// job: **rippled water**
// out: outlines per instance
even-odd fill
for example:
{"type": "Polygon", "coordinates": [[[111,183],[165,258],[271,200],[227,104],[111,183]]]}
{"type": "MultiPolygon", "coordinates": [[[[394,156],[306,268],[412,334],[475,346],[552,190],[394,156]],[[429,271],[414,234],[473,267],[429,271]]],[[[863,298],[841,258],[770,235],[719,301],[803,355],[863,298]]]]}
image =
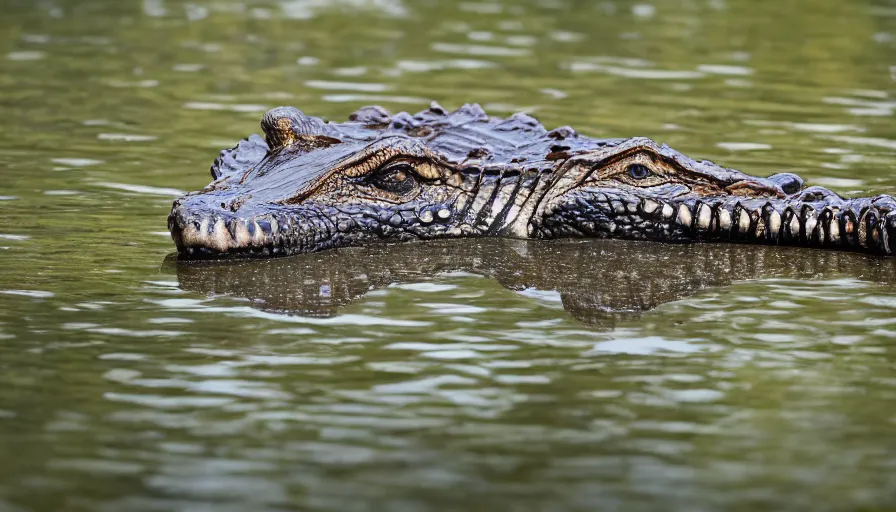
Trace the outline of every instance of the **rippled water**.
{"type": "Polygon", "coordinates": [[[172,261],[165,219],[172,198],[209,182],[208,167],[218,150],[253,132],[263,111],[283,103],[338,120],[365,103],[419,111],[433,98],[449,108],[474,100],[496,115],[525,109],[550,127],[568,124],[591,136],[650,136],[687,153],[756,174],[790,171],[846,194],[896,193],[896,5],[886,0],[775,2],[728,0],[413,2],[409,0],[142,0],[8,0],[0,22],[0,510],[584,510],[727,509],[850,510],[892,506],[896,493],[896,262],[849,254],[741,246],[666,246],[638,243],[482,241],[361,249],[264,262],[186,265],[172,261]]]}

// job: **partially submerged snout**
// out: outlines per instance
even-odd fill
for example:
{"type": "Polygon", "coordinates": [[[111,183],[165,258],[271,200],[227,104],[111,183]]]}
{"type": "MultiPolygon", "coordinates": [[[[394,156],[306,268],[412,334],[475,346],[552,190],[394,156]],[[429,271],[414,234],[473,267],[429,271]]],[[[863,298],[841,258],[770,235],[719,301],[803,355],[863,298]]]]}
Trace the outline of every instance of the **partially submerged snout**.
{"type": "Polygon", "coordinates": [[[279,238],[281,234],[279,223],[275,215],[247,216],[239,216],[224,208],[217,208],[207,204],[196,196],[188,196],[175,201],[168,219],[169,230],[179,252],[186,255],[199,257],[241,253],[263,256],[280,254],[281,246],[279,238]]]}
{"type": "Polygon", "coordinates": [[[217,197],[200,194],[186,196],[176,200],[168,217],[168,227],[179,253],[189,257],[205,258],[227,255],[254,256],[277,256],[308,252],[329,248],[331,243],[339,238],[333,234],[334,226],[316,211],[307,210],[302,207],[284,207],[276,205],[268,205],[263,208],[245,207],[241,208],[238,201],[234,203],[223,202],[217,197]]]}

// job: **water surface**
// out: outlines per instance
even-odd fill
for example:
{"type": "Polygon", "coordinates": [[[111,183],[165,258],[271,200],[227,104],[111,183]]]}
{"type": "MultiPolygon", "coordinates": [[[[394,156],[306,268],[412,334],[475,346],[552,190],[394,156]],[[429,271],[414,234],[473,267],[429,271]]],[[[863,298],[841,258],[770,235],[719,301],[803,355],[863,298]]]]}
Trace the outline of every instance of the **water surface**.
{"type": "Polygon", "coordinates": [[[0,429],[0,510],[336,510],[706,510],[729,509],[847,510],[892,507],[896,480],[896,262],[852,254],[743,246],[666,246],[642,243],[482,241],[358,249],[265,262],[187,265],[174,263],[165,220],[172,198],[209,182],[208,167],[219,150],[254,132],[265,109],[290,103],[311,114],[339,120],[366,103],[416,112],[435,100],[449,108],[476,101],[497,116],[524,109],[550,127],[568,124],[591,136],[650,136],[696,158],[707,158],[752,174],[795,172],[844,194],[896,194],[896,5],[886,1],[756,2],[737,0],[411,2],[406,0],[7,1],[0,21],[0,429]]]}

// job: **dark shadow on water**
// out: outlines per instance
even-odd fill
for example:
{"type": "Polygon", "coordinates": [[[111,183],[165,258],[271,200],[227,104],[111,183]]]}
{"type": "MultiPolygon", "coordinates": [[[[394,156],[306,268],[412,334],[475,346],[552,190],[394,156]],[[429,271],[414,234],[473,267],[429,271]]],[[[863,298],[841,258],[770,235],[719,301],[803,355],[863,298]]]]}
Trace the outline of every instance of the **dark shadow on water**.
{"type": "Polygon", "coordinates": [[[673,245],[617,241],[558,241],[548,242],[499,239],[468,239],[347,249],[278,259],[204,262],[184,262],[171,257],[165,263],[175,266],[181,289],[209,295],[227,295],[250,299],[254,308],[289,314],[313,316],[334,316],[341,307],[372,291],[396,283],[429,281],[447,272],[465,272],[493,278],[509,289],[559,293],[565,310],[582,322],[600,328],[611,328],[619,319],[634,316],[665,303],[685,298],[709,287],[724,286],[736,281],[773,278],[848,278],[879,283],[896,283],[896,262],[857,254],[761,246],[716,244],[673,245]]]}

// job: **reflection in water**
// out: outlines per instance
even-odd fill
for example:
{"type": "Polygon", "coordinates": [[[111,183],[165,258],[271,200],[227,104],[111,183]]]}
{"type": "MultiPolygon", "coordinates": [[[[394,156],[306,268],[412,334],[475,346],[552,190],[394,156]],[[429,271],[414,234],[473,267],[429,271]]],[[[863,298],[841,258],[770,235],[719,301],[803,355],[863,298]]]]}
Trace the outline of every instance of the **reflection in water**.
{"type": "Polygon", "coordinates": [[[181,288],[212,295],[226,294],[251,299],[253,307],[271,311],[314,316],[333,316],[339,308],[369,292],[392,284],[430,281],[440,274],[461,271],[493,278],[507,288],[527,294],[556,291],[565,309],[581,322],[611,328],[619,316],[629,316],[697,293],[708,287],[726,285],[736,281],[776,277],[810,278],[834,275],[881,283],[896,283],[896,267],[887,260],[854,254],[749,245],[709,244],[679,245],[615,241],[540,241],[493,239],[465,239],[394,245],[380,245],[263,261],[245,260],[208,262],[180,261],[175,265],[181,288]]]}

